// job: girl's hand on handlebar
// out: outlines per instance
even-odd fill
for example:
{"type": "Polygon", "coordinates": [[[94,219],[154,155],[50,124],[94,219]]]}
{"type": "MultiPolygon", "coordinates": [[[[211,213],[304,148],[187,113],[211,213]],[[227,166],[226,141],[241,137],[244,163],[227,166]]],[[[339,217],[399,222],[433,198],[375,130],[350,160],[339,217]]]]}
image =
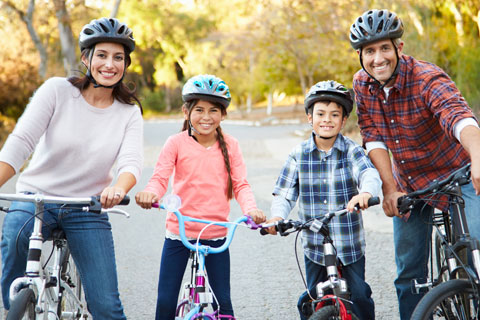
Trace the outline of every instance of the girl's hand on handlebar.
{"type": "Polygon", "coordinates": [[[365,192],[357,195],[351,198],[352,199],[348,202],[346,210],[351,213],[355,211],[356,206],[361,209],[367,209],[368,207],[368,200],[373,196],[369,193],[365,192]]]}
{"type": "Polygon", "coordinates": [[[153,203],[157,203],[159,199],[158,200],[158,196],[155,193],[144,191],[140,192],[138,192],[135,196],[136,203],[141,207],[145,209],[151,209],[153,203]]]}
{"type": "MultiPolygon", "coordinates": [[[[272,235],[276,235],[277,233],[275,226],[273,226],[265,229],[268,233],[272,235]]],[[[279,217],[274,217],[270,219],[264,224],[270,224],[275,222],[278,221],[284,220],[283,218],[279,217]]]]}
{"type": "Polygon", "coordinates": [[[262,223],[266,221],[266,217],[263,212],[263,211],[259,209],[255,209],[247,213],[248,215],[252,217],[253,221],[257,224],[258,224],[262,223]]]}
{"type": "Polygon", "coordinates": [[[103,208],[107,209],[111,208],[120,203],[123,198],[125,197],[126,193],[124,189],[118,187],[112,186],[104,189],[100,197],[100,201],[103,208]]]}

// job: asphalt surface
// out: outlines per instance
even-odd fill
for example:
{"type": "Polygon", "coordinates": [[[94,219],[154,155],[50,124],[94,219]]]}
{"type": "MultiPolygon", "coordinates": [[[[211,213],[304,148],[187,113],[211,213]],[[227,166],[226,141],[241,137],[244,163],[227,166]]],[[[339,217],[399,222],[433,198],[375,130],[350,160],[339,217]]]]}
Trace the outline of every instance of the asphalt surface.
{"type": "MultiPolygon", "coordinates": [[[[230,248],[232,277],[231,281],[233,302],[236,318],[245,320],[268,319],[297,319],[296,302],[304,287],[295,256],[295,237],[261,236],[258,232],[239,227],[230,248]]],[[[125,208],[131,215],[130,219],[111,215],[116,251],[120,294],[128,319],[142,320],[154,319],[160,259],[164,236],[165,212],[156,210],[144,210],[132,203],[125,208]]],[[[303,139],[299,134],[307,128],[304,123],[269,126],[251,126],[250,123],[236,124],[225,121],[222,125],[224,131],[234,136],[240,141],[248,172],[248,179],[254,191],[258,206],[269,216],[271,192],[279,172],[290,150],[303,139]]],[[[395,275],[395,269],[391,220],[384,215],[379,205],[364,212],[364,223],[367,241],[366,264],[366,278],[372,289],[375,302],[377,319],[398,319],[397,303],[393,282],[395,275]]],[[[141,180],[130,193],[132,197],[145,186],[152,173],[157,157],[166,138],[180,130],[182,124],[178,121],[146,121],[145,126],[145,166],[141,180]]],[[[231,221],[242,214],[236,202],[232,201],[231,221]]],[[[13,180],[0,190],[5,193],[13,191],[13,180]]],[[[303,255],[300,245],[298,245],[300,264],[303,271],[303,255]]],[[[295,210],[290,217],[296,218],[295,210]]],[[[3,219],[0,215],[0,224],[3,219]]]]}

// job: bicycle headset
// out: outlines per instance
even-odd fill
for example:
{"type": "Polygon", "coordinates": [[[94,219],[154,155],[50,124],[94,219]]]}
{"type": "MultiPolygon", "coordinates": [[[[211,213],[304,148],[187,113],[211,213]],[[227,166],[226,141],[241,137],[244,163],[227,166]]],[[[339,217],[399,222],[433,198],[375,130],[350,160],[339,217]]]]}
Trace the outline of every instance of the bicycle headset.
{"type": "MultiPolygon", "coordinates": [[[[133,32],[126,24],[121,22],[114,18],[102,18],[98,19],[95,19],[91,21],[82,28],[79,38],[79,45],[81,52],[87,49],[93,49],[96,44],[103,42],[112,42],[122,44],[125,49],[125,69],[130,65],[130,54],[135,50],[135,41],[133,37],[133,32]]],[[[98,84],[91,74],[90,67],[87,67],[87,71],[86,75],[93,84],[95,88],[100,87],[109,88],[113,88],[121,83],[125,74],[125,70],[124,71],[121,79],[116,84],[109,86],[98,84]]],[[[94,50],[91,50],[88,57],[91,65],[94,50]]]]}
{"type": "Polygon", "coordinates": [[[399,70],[399,59],[397,47],[393,40],[401,38],[404,32],[403,24],[400,18],[396,14],[385,9],[381,10],[374,9],[365,12],[355,20],[350,29],[350,33],[349,37],[351,45],[355,50],[360,50],[359,59],[360,57],[360,63],[363,69],[375,82],[379,84],[381,89],[397,75],[399,70]],[[391,39],[394,47],[397,60],[397,64],[391,76],[383,85],[365,70],[361,53],[362,47],[371,43],[387,39],[391,39]]]}
{"type": "Polygon", "coordinates": [[[306,114],[308,115],[310,109],[316,102],[321,101],[333,101],[341,105],[344,111],[344,116],[348,116],[353,109],[353,100],[351,95],[347,88],[338,82],[331,80],[319,82],[310,88],[309,92],[306,95],[304,103],[305,109],[306,114]]]}

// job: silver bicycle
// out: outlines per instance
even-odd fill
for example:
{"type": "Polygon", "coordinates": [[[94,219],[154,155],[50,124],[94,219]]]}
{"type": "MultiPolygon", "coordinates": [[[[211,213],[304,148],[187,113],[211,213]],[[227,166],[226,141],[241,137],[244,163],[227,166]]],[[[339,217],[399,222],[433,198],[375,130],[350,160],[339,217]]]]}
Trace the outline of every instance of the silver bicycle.
{"type": "MultiPolygon", "coordinates": [[[[24,276],[16,279],[12,282],[9,292],[11,304],[6,320],[26,319],[31,320],[88,319],[88,314],[85,303],[82,297],[82,288],[80,278],[70,253],[67,240],[61,229],[52,230],[51,244],[52,247],[49,254],[43,254],[44,244],[44,239],[41,232],[43,223],[44,207],[46,203],[62,205],[82,205],[82,211],[98,213],[117,213],[129,217],[128,213],[118,208],[106,209],[102,208],[98,197],[81,197],[83,198],[46,196],[39,194],[0,194],[0,200],[12,201],[31,202],[35,204],[34,224],[32,233],[29,240],[29,248],[27,264],[24,276]]],[[[120,204],[126,206],[129,202],[127,195],[120,204]]],[[[2,211],[8,212],[8,207],[0,207],[2,211]]]]}

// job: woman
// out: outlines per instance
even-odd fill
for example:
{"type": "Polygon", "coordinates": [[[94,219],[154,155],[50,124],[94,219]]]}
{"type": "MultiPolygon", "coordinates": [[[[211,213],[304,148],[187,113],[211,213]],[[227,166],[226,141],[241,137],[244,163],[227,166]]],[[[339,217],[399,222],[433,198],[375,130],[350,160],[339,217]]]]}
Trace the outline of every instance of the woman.
{"type": "MultiPolygon", "coordinates": [[[[115,19],[102,18],[85,25],[80,34],[81,61],[87,68],[86,76],[80,78],[74,77],[69,79],[56,77],[48,80],[38,89],[0,153],[0,186],[17,173],[35,148],[33,156],[28,166],[19,176],[16,187],[17,192],[40,193],[47,195],[82,197],[100,195],[103,208],[110,208],[119,203],[139,179],[143,158],[143,123],[140,108],[133,104],[138,101],[135,95],[122,81],[126,70],[130,63],[130,53],[135,49],[135,42],[129,27],[115,19]],[[116,163],[116,172],[111,171],[116,163]],[[117,178],[112,185],[114,174],[117,178]]],[[[80,272],[88,308],[94,319],[125,319],[122,305],[119,298],[114,249],[111,227],[106,214],[91,214],[72,210],[66,211],[47,204],[42,232],[46,240],[53,228],[59,227],[64,230],[74,259],[80,272]]],[[[32,231],[34,205],[29,203],[13,202],[10,211],[4,218],[1,247],[2,259],[2,274],[1,283],[4,307],[9,310],[8,289],[15,278],[22,276],[25,269],[28,238],[32,231]]]]}

